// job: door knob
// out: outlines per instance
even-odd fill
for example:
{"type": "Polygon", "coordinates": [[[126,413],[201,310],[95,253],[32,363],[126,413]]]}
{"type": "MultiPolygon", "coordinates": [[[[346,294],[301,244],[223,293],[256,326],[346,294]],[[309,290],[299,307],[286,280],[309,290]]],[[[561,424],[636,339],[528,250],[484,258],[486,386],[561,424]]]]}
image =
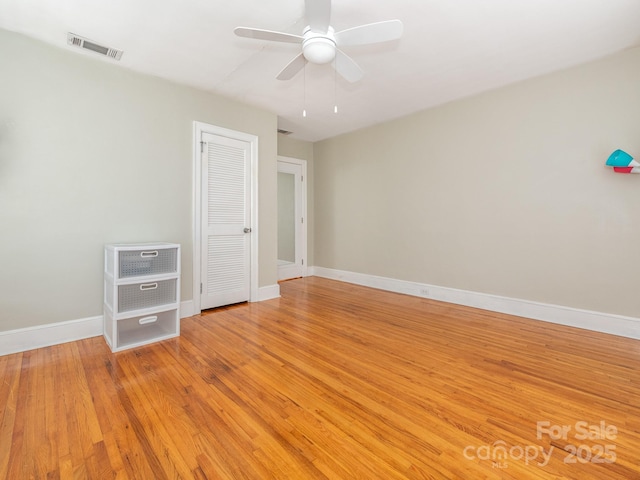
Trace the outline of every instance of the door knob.
{"type": "Polygon", "coordinates": [[[251,228],[245,227],[244,229],[244,233],[249,233],[253,230],[251,228]]]}

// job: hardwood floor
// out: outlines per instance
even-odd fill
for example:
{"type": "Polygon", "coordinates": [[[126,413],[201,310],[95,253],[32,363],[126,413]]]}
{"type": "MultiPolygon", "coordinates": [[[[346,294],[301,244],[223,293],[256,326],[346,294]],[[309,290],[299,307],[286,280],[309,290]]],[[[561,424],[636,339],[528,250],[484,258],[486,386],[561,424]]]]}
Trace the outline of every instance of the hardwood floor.
{"type": "Polygon", "coordinates": [[[0,478],[182,479],[395,479],[399,478],[470,479],[640,479],[640,341],[569,328],[311,277],[282,283],[280,299],[219,309],[182,321],[182,337],[112,355],[101,337],[0,357],[0,421],[0,478]]]}

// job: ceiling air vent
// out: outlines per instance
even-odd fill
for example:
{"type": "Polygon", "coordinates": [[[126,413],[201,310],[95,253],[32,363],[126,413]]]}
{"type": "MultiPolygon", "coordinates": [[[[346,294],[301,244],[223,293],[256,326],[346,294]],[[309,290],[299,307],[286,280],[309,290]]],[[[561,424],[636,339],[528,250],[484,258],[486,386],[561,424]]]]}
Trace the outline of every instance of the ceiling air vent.
{"type": "Polygon", "coordinates": [[[111,58],[117,60],[121,58],[123,51],[117,49],[104,46],[85,38],[68,32],[67,43],[70,45],[76,46],[111,58]]]}
{"type": "Polygon", "coordinates": [[[282,129],[278,129],[277,132],[284,135],[289,135],[293,133],[293,132],[286,130],[282,129]]]}

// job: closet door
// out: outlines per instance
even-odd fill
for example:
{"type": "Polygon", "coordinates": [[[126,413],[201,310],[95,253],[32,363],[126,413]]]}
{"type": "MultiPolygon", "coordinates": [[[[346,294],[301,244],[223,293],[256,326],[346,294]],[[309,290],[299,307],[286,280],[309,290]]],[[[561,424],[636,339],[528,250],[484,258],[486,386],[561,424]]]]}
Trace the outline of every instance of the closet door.
{"type": "Polygon", "coordinates": [[[251,293],[251,190],[250,186],[251,146],[249,142],[203,132],[202,139],[202,190],[201,286],[201,310],[240,302],[249,301],[251,293]]]}

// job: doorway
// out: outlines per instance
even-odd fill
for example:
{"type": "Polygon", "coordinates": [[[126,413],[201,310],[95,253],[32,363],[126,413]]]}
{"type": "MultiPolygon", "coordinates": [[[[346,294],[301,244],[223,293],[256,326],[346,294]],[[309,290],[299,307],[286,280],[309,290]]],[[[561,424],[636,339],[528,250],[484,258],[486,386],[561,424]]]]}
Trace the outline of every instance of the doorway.
{"type": "Polygon", "coordinates": [[[306,161],[287,157],[278,157],[278,281],[307,276],[307,231],[306,190],[306,161]]]}

